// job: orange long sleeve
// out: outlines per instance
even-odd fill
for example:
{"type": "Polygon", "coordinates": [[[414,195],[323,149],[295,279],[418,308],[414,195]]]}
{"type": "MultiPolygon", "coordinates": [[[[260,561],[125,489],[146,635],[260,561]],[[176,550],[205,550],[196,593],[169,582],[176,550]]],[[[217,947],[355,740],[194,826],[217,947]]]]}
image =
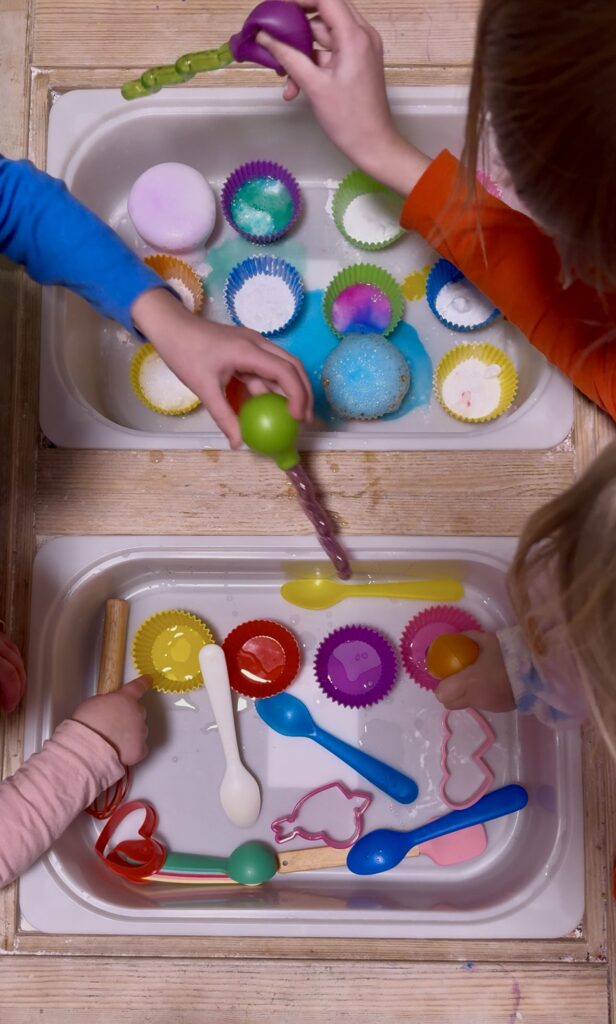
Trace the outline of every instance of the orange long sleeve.
{"type": "Polygon", "coordinates": [[[433,161],[406,200],[401,221],[406,229],[417,231],[443,256],[456,265],[549,360],[571,379],[575,386],[616,420],[616,293],[600,295],[589,286],[578,281],[565,288],[560,285],[560,261],[555,245],[530,219],[482,190],[479,205],[469,206],[458,183],[459,163],[447,150],[433,161]]]}

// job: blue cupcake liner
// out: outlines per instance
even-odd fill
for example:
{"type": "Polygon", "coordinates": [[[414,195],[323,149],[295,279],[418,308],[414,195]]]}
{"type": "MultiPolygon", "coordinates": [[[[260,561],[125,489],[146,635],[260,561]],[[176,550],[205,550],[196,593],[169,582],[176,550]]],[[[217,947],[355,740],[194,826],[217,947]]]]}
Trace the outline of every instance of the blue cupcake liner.
{"type": "Polygon", "coordinates": [[[442,258],[433,265],[426,282],[426,296],[430,309],[439,321],[452,330],[463,333],[468,333],[485,327],[491,323],[500,316],[500,311],[495,307],[489,317],[478,323],[470,325],[463,325],[451,321],[444,317],[436,308],[436,299],[442,288],[449,283],[454,283],[465,279],[465,277],[457,267],[446,259],[442,258]]]}
{"type": "Polygon", "coordinates": [[[234,170],[224,183],[221,195],[221,203],[224,216],[227,221],[234,230],[251,242],[258,244],[270,244],[288,234],[298,219],[301,209],[301,194],[299,184],[290,172],[283,166],[275,162],[264,160],[247,162],[234,170]],[[254,235],[244,231],[237,225],[233,217],[231,206],[234,196],[241,186],[252,180],[267,177],[277,179],[288,189],[293,205],[293,213],[291,219],[285,227],[274,233],[267,235],[254,235]]]}
{"type": "Polygon", "coordinates": [[[292,315],[285,323],[274,329],[259,332],[264,335],[270,337],[280,333],[289,327],[298,316],[303,304],[305,292],[303,282],[296,268],[283,259],[267,255],[248,257],[234,266],[227,279],[224,291],[224,299],[228,313],[234,323],[239,326],[250,326],[242,323],[238,316],[235,307],[235,296],[246,281],[255,276],[264,275],[280,278],[286,283],[294,299],[295,307],[292,315]]]}

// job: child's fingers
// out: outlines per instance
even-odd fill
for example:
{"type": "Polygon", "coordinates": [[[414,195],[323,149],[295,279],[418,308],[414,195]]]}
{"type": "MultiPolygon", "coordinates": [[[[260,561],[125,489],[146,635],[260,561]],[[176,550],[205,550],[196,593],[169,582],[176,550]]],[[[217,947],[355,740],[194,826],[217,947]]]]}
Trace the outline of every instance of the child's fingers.
{"type": "Polygon", "coordinates": [[[291,0],[299,6],[307,13],[314,13],[317,9],[316,0],[291,0]]]}
{"type": "Polygon", "coordinates": [[[333,47],[333,43],[331,31],[321,18],[315,17],[310,21],[310,25],[314,40],[320,46],[329,52],[333,47]]]}
{"type": "Polygon", "coordinates": [[[263,339],[259,345],[250,354],[250,358],[241,369],[245,372],[262,378],[277,385],[288,399],[291,415],[299,420],[304,420],[310,415],[312,400],[310,385],[303,369],[295,358],[263,339]]]}
{"type": "Polygon", "coordinates": [[[144,675],[131,681],[123,686],[121,692],[125,695],[137,701],[152,687],[152,680],[150,676],[144,675]]]}
{"type": "MultiPolygon", "coordinates": [[[[289,75],[283,91],[283,99],[287,101],[293,101],[300,94],[301,90],[298,84],[289,75]]],[[[314,52],[314,60],[318,67],[323,68],[328,67],[331,63],[333,55],[329,50],[318,50],[314,52]]]]}
{"type": "Polygon", "coordinates": [[[260,347],[271,353],[278,358],[283,359],[289,363],[296,371],[302,383],[305,393],[307,404],[307,412],[312,413],[313,396],[311,384],[307,373],[301,360],[287,352],[279,346],[272,342],[264,338],[260,340],[260,347]]]}
{"type": "Polygon", "coordinates": [[[358,23],[360,17],[362,17],[354,6],[349,0],[316,0],[315,9],[319,16],[333,32],[344,32],[354,25],[358,23]]]}
{"type": "Polygon", "coordinates": [[[263,381],[258,377],[243,374],[237,376],[245,385],[251,395],[254,396],[261,395],[266,393],[270,390],[263,381]]]}
{"type": "Polygon", "coordinates": [[[283,90],[283,98],[285,101],[292,102],[299,95],[301,91],[299,87],[291,77],[288,77],[287,81],[283,90]]]}
{"type": "Polygon", "coordinates": [[[456,710],[464,708],[468,706],[468,697],[467,688],[465,682],[457,677],[452,677],[441,681],[435,692],[435,696],[440,703],[449,710],[456,710]]]}
{"type": "Polygon", "coordinates": [[[272,54],[300,89],[310,92],[311,86],[315,85],[318,77],[319,71],[314,62],[307,56],[292,46],[275,39],[264,32],[259,32],[256,38],[257,43],[261,45],[272,54]]]}
{"type": "Polygon", "coordinates": [[[217,388],[202,392],[201,396],[210,414],[218,427],[226,436],[232,449],[238,449],[242,443],[241,433],[238,420],[233,410],[227,401],[223,391],[217,388]]]}

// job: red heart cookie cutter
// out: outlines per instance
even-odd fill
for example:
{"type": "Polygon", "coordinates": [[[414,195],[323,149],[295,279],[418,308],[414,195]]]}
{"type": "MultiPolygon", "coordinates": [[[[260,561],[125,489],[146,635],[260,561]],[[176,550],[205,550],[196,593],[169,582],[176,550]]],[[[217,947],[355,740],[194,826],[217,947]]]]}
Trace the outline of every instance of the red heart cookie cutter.
{"type": "Polygon", "coordinates": [[[95,851],[111,870],[130,881],[148,883],[149,877],[161,868],[166,858],[166,850],[162,843],[152,836],[158,822],[158,815],[153,806],[141,800],[134,800],[120,806],[106,824],[100,834],[95,845],[95,851]],[[141,838],[121,841],[107,852],[107,848],[114,833],[123,820],[131,813],[140,810],[144,811],[144,818],[138,830],[141,838]]]}

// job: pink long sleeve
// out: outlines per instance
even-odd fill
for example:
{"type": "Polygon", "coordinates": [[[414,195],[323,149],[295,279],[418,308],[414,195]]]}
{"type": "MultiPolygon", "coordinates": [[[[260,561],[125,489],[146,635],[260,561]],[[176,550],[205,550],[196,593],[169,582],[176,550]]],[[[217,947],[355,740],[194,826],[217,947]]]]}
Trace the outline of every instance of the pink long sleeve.
{"type": "Polygon", "coordinates": [[[114,748],[104,739],[86,726],[73,720],[66,720],[60,724],[50,739],[44,743],[41,752],[33,755],[13,776],[0,784],[0,889],[21,875],[61,835],[80,812],[102,791],[122,777],[124,769],[114,748]]]}

